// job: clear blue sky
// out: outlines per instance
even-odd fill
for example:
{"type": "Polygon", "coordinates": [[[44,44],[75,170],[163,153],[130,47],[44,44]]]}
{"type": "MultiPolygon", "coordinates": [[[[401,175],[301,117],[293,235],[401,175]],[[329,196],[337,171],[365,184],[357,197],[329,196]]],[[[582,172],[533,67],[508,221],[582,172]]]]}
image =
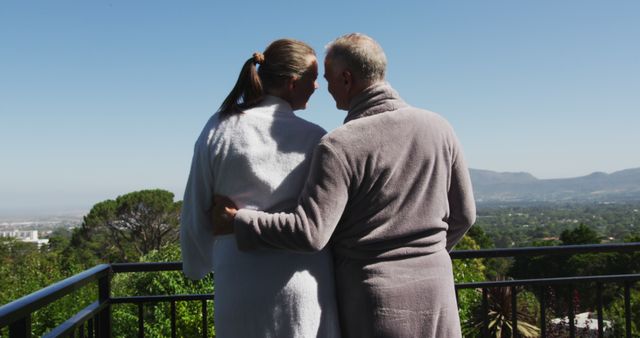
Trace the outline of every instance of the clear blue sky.
{"type": "MultiPolygon", "coordinates": [[[[611,172],[640,165],[640,1],[543,0],[529,1],[241,1],[63,1],[2,0],[0,8],[0,215],[32,210],[59,211],[88,208],[97,202],[139,189],[161,188],[173,191],[181,200],[196,136],[234,84],[242,62],[276,38],[291,37],[309,42],[322,58],[325,44],[337,36],[357,30],[378,39],[389,59],[388,80],[410,104],[439,112],[454,125],[471,167],[499,171],[527,171],[540,178],[574,177],[597,171],[611,172]]],[[[322,78],[320,87],[301,116],[330,130],[340,125],[345,113],[335,109],[322,78]]]]}

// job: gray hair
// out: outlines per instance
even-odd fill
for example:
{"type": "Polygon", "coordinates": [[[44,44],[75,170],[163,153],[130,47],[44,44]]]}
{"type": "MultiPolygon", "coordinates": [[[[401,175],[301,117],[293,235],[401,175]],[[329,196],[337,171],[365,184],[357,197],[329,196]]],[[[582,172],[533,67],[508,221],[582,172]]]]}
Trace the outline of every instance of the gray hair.
{"type": "Polygon", "coordinates": [[[342,36],[329,43],[326,47],[326,58],[332,60],[338,60],[342,62],[361,79],[371,83],[384,80],[385,76],[387,60],[382,48],[375,40],[368,36],[360,33],[352,33],[342,36]]]}

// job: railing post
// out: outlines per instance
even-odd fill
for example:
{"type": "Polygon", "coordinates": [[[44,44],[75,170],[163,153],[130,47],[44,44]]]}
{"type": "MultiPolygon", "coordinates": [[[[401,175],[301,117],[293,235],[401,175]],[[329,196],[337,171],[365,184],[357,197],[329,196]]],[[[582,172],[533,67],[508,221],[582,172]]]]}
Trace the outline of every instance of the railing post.
{"type": "Polygon", "coordinates": [[[203,337],[203,338],[207,338],[208,336],[208,325],[207,314],[208,316],[207,305],[206,300],[202,300],[202,323],[203,331],[202,329],[203,337]]]}
{"type": "Polygon", "coordinates": [[[110,294],[111,270],[107,275],[103,277],[98,280],[98,284],[99,302],[102,303],[107,302],[106,306],[97,316],[98,318],[96,331],[97,337],[104,338],[111,338],[112,333],[111,324],[111,305],[107,303],[110,302],[110,294]]]}
{"type": "Polygon", "coordinates": [[[517,293],[518,291],[516,286],[512,286],[511,289],[511,301],[512,301],[511,305],[512,315],[511,313],[512,325],[512,337],[517,338],[519,337],[518,327],[517,308],[517,293]]]}
{"type": "Polygon", "coordinates": [[[139,302],[138,307],[138,337],[140,338],[144,338],[144,304],[139,302]]]}
{"type": "Polygon", "coordinates": [[[603,309],[602,288],[602,283],[597,283],[597,314],[598,332],[598,336],[599,338],[603,338],[604,337],[603,316],[603,309]]]}
{"type": "Polygon", "coordinates": [[[177,337],[176,318],[176,303],[175,301],[171,301],[170,306],[171,326],[171,336],[172,338],[176,338],[177,337]]]}
{"type": "Polygon", "coordinates": [[[569,326],[569,337],[571,338],[575,338],[576,336],[575,318],[574,305],[574,290],[575,290],[572,284],[569,285],[570,288],[569,295],[568,309],[569,313],[568,312],[569,326]]]}
{"type": "Polygon", "coordinates": [[[625,323],[626,337],[631,338],[632,336],[631,310],[630,297],[631,299],[630,294],[631,282],[627,281],[624,284],[624,293],[625,315],[625,323]]]}
{"type": "Polygon", "coordinates": [[[9,338],[21,338],[26,337],[31,338],[31,313],[26,317],[16,321],[9,326],[9,338]]]}
{"type": "Polygon", "coordinates": [[[540,317],[541,315],[540,328],[541,338],[546,338],[546,290],[544,286],[540,286],[540,317]]]}
{"type": "Polygon", "coordinates": [[[483,321],[482,330],[482,337],[485,338],[489,337],[489,315],[488,292],[487,288],[482,288],[482,317],[483,321]]]}

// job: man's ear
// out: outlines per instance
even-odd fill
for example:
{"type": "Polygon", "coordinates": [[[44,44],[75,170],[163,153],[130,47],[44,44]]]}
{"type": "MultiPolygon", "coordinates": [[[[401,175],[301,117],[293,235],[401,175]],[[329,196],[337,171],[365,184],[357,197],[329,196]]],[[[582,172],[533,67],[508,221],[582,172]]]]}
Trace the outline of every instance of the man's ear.
{"type": "Polygon", "coordinates": [[[342,79],[344,86],[347,90],[348,92],[353,86],[353,75],[350,71],[345,69],[342,73],[342,79]]]}
{"type": "Polygon", "coordinates": [[[290,77],[287,81],[286,86],[289,91],[290,91],[294,90],[296,86],[297,78],[295,77],[290,77]]]}
{"type": "Polygon", "coordinates": [[[345,69],[342,73],[342,76],[344,84],[347,85],[351,83],[352,83],[352,73],[348,70],[345,69]]]}

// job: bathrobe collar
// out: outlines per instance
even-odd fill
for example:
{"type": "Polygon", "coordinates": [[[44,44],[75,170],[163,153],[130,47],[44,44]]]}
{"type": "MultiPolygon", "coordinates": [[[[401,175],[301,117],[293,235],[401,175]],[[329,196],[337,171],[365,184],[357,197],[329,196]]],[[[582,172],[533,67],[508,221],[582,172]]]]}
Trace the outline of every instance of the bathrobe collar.
{"type": "Polygon", "coordinates": [[[408,106],[400,97],[398,93],[386,82],[379,82],[367,88],[353,98],[350,103],[350,107],[347,116],[344,121],[344,124],[352,120],[385,112],[397,110],[408,106]]]}

